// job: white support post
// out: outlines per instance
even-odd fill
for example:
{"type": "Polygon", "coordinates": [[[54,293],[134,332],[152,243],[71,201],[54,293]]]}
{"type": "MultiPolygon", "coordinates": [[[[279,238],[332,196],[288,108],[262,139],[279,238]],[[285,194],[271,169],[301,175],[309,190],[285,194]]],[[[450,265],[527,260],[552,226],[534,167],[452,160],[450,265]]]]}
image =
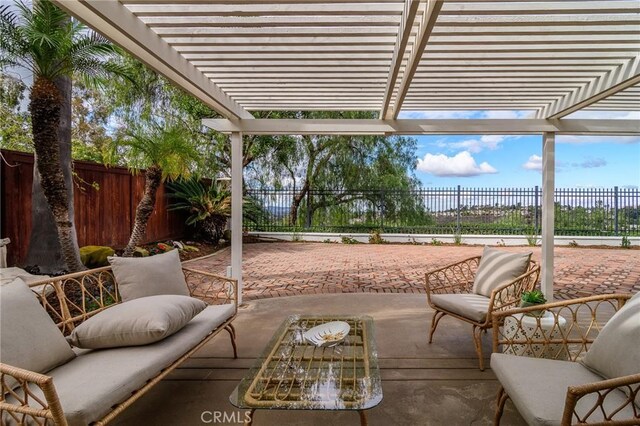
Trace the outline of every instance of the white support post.
{"type": "Polygon", "coordinates": [[[542,281],[541,288],[546,298],[549,302],[553,301],[554,279],[554,223],[555,209],[554,200],[555,178],[555,133],[549,132],[543,134],[543,165],[542,176],[543,180],[542,199],[542,281]]]}
{"type": "Polygon", "coordinates": [[[242,303],[242,294],[243,290],[242,275],[242,247],[243,225],[243,146],[242,133],[234,131],[231,135],[231,195],[232,199],[231,212],[231,265],[232,277],[238,280],[238,304],[242,303]]]}

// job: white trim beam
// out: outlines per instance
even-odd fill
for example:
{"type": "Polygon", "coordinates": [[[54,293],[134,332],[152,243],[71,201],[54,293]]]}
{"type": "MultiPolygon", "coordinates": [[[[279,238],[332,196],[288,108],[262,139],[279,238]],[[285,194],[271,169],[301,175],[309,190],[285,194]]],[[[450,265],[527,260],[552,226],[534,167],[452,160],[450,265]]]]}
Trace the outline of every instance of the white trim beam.
{"type": "Polygon", "coordinates": [[[554,226],[555,208],[554,201],[555,179],[555,134],[551,132],[543,133],[543,140],[542,201],[542,235],[541,242],[542,246],[541,283],[541,287],[546,299],[550,302],[553,302],[554,279],[554,226]]]}
{"type": "Polygon", "coordinates": [[[607,73],[603,77],[595,79],[578,91],[573,95],[563,97],[561,100],[553,103],[544,112],[546,117],[552,119],[559,119],[589,106],[597,102],[622,91],[639,83],[640,83],[640,53],[622,65],[607,73]]]}
{"type": "Polygon", "coordinates": [[[238,132],[233,132],[231,135],[231,194],[232,201],[231,210],[231,276],[238,281],[238,304],[242,303],[243,286],[242,275],[242,258],[243,214],[243,134],[238,132]]]}
{"type": "Polygon", "coordinates": [[[202,124],[222,133],[242,132],[246,134],[267,135],[304,135],[308,134],[343,135],[395,135],[446,134],[538,134],[549,132],[560,134],[589,135],[640,135],[640,120],[612,120],[578,119],[551,120],[537,119],[439,119],[429,120],[409,119],[387,120],[330,119],[322,120],[292,119],[258,119],[233,121],[222,119],[203,119],[202,124]]]}
{"type": "Polygon", "coordinates": [[[394,49],[393,57],[390,68],[379,118],[382,119],[389,118],[392,113],[390,109],[390,104],[396,84],[399,73],[410,37],[411,37],[413,24],[420,4],[420,0],[405,0],[405,5],[400,26],[398,30],[397,40],[394,49]]]}
{"type": "Polygon", "coordinates": [[[239,119],[250,119],[254,117],[227,95],[223,91],[192,64],[185,59],[164,40],[151,30],[125,7],[116,1],[74,1],[54,0],[55,4],[85,23],[129,52],[143,62],[163,75],[225,117],[239,119]]]}
{"type": "Polygon", "coordinates": [[[434,0],[428,0],[426,4],[426,8],[423,14],[416,40],[412,47],[394,102],[392,109],[386,109],[384,119],[397,119],[406,95],[408,91],[415,73],[418,68],[421,59],[434,26],[438,17],[439,13],[443,6],[443,2],[434,0]]]}

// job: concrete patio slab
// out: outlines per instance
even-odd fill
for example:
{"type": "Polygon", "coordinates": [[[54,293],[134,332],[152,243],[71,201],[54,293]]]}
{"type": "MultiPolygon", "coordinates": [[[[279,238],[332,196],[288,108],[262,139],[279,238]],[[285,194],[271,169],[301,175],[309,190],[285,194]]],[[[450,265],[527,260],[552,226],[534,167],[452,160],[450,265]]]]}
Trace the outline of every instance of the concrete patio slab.
{"type": "MultiPolygon", "coordinates": [[[[227,334],[221,334],[119,417],[115,424],[130,425],[191,425],[214,424],[215,413],[227,414],[216,424],[241,424],[245,411],[235,409],[229,402],[228,397],[283,320],[290,314],[367,314],[374,318],[376,340],[380,361],[384,398],[380,405],[368,411],[370,425],[483,425],[491,423],[498,384],[492,371],[478,371],[469,326],[449,318],[444,318],[431,345],[427,343],[426,334],[433,311],[426,308],[423,295],[401,294],[330,294],[322,295],[275,298],[249,302],[240,311],[234,323],[238,336],[239,359],[234,361],[227,334]]],[[[256,412],[254,425],[259,426],[286,425],[358,425],[358,415],[354,412],[293,412],[264,410],[256,412]]],[[[521,425],[525,423],[509,404],[502,425],[521,425]]],[[[489,353],[490,339],[490,333],[485,337],[485,350],[489,353]]]]}
{"type": "MultiPolygon", "coordinates": [[[[363,244],[352,245],[321,243],[258,243],[244,245],[243,279],[245,300],[306,294],[343,293],[424,293],[424,274],[427,270],[445,265],[454,261],[481,254],[483,248],[478,246],[446,246],[381,244],[377,245],[363,244]]],[[[640,291],[640,254],[638,250],[555,247],[555,298],[560,299],[576,298],[594,294],[617,293],[634,293],[640,291]]],[[[190,262],[190,267],[223,274],[230,263],[230,250],[226,249],[212,256],[190,262]]],[[[540,260],[541,247],[509,247],[504,250],[520,251],[532,251],[534,260],[540,260]]]]}

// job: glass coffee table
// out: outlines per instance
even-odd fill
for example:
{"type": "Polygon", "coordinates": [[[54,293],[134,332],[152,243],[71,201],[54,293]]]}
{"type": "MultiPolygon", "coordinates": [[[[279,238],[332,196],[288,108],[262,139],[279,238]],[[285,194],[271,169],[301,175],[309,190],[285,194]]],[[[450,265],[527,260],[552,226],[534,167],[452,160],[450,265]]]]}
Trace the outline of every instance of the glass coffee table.
{"type": "Polygon", "coordinates": [[[361,425],[367,425],[365,411],[379,404],[383,396],[373,333],[373,319],[367,316],[295,316],[288,317],[276,332],[264,351],[245,377],[230,396],[230,402],[238,408],[251,410],[246,424],[251,426],[256,409],[307,410],[353,410],[359,413],[361,425]],[[303,332],[313,327],[331,321],[346,321],[351,328],[345,340],[334,347],[318,347],[303,339],[303,332]]]}

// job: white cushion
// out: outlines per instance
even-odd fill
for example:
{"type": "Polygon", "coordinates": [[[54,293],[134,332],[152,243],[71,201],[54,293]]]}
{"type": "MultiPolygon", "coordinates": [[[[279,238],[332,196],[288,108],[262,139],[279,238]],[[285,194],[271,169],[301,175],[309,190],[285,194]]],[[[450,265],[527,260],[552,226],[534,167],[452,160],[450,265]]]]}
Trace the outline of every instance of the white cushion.
{"type": "MultiPolygon", "coordinates": [[[[96,350],[85,350],[72,361],[49,372],[57,391],[64,414],[70,426],[85,426],[103,417],[110,411],[112,406],[130,397],[132,392],[140,388],[150,379],[156,376],[201,341],[215,329],[235,314],[235,304],[209,306],[195,317],[180,331],[158,342],[149,345],[96,350]]],[[[34,394],[43,397],[41,392],[37,387],[32,387],[34,394]]],[[[7,403],[15,402],[11,398],[7,398],[7,403]]]]}
{"type": "Polygon", "coordinates": [[[119,292],[123,301],[131,300],[142,297],[169,294],[189,296],[188,290],[179,256],[178,250],[173,250],[169,252],[147,257],[112,257],[108,258],[118,285],[119,292]]]}
{"type": "Polygon", "coordinates": [[[633,296],[606,324],[594,341],[581,361],[588,368],[606,378],[613,378],[640,373],[640,292],[633,296]]]}
{"type": "Polygon", "coordinates": [[[473,294],[435,294],[430,296],[431,302],[435,305],[441,308],[477,322],[482,323],[485,321],[488,311],[490,299],[484,296],[473,294]]]}
{"type": "Polygon", "coordinates": [[[206,303],[201,300],[186,296],[170,295],[159,295],[139,298],[110,307],[90,318],[75,328],[67,340],[74,346],[82,348],[93,349],[144,345],[159,341],[175,333],[187,324],[190,320],[207,307],[206,303]]]}
{"type": "Polygon", "coordinates": [[[512,281],[526,272],[529,264],[532,253],[513,253],[500,250],[489,247],[485,247],[477,270],[475,276],[472,292],[491,298],[491,292],[496,288],[512,281]]]}
{"type": "MultiPolygon", "coordinates": [[[[560,425],[565,404],[567,390],[569,386],[575,386],[602,381],[604,378],[590,371],[579,363],[575,362],[533,358],[529,357],[492,353],[490,366],[521,415],[530,426],[541,426],[560,425]]],[[[610,414],[627,399],[623,392],[615,390],[606,398],[605,406],[610,414]]],[[[597,396],[586,396],[580,399],[576,407],[578,413],[583,416],[590,410],[597,398],[597,396]]],[[[633,406],[627,406],[614,416],[613,420],[633,419],[633,406]]],[[[589,423],[604,420],[600,412],[596,411],[589,419],[589,423]]]]}
{"type": "MultiPolygon", "coordinates": [[[[0,284],[0,336],[2,341],[0,345],[0,362],[39,373],[46,373],[50,370],[73,359],[75,355],[61,332],[39,302],[36,296],[22,280],[18,278],[8,283],[0,284]]],[[[16,381],[7,377],[10,381],[9,386],[14,386],[16,381]]]]}

